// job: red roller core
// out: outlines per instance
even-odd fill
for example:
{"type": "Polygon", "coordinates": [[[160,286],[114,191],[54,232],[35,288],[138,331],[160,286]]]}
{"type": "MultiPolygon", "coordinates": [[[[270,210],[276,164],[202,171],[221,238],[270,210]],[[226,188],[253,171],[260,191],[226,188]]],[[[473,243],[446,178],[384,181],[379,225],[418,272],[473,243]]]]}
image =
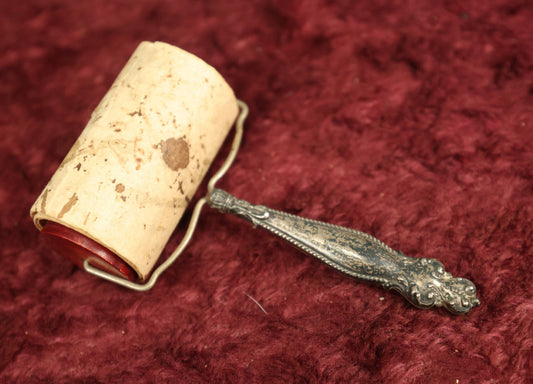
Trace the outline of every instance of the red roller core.
{"type": "Polygon", "coordinates": [[[83,263],[85,259],[91,258],[91,265],[117,276],[122,277],[130,281],[137,281],[137,274],[133,269],[118,256],[98,243],[74,230],[57,223],[49,221],[45,225],[40,234],[41,240],[50,248],[59,254],[67,258],[80,268],[83,269],[83,263]]]}

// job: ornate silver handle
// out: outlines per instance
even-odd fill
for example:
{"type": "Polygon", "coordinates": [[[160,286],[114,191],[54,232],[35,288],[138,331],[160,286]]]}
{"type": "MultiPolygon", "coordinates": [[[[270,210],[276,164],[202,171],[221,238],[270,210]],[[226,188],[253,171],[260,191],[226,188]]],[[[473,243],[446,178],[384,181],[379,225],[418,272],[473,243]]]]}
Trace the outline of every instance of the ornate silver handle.
{"type": "Polygon", "coordinates": [[[443,265],[436,259],[412,258],[392,249],[382,242],[368,234],[351,229],[300,217],[271,209],[267,207],[251,204],[219,189],[214,189],[208,197],[208,204],[213,208],[239,216],[251,222],[255,228],[259,226],[280,237],[307,253],[319,259],[334,268],[356,278],[380,283],[384,288],[396,290],[413,305],[421,308],[444,307],[454,314],[464,314],[480,304],[476,294],[475,285],[467,279],[454,277],[444,269],[443,265]]]}

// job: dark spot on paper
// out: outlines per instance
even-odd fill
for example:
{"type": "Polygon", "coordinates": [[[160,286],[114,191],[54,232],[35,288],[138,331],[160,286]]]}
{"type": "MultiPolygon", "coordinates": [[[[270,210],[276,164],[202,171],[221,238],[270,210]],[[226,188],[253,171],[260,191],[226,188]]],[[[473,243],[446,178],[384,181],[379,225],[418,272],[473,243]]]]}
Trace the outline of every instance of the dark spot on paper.
{"type": "Polygon", "coordinates": [[[181,194],[184,195],[184,191],[182,187],[182,182],[181,180],[178,184],[178,188],[181,194]]]}
{"type": "Polygon", "coordinates": [[[86,217],[83,224],[86,225],[87,222],[90,215],[90,211],[86,216],[86,217]]]}
{"type": "Polygon", "coordinates": [[[77,203],[78,199],[78,198],[75,192],[69,200],[63,207],[59,213],[58,216],[58,218],[62,218],[65,214],[69,212],[73,206],[77,203]]]}
{"type": "Polygon", "coordinates": [[[121,196],[121,199],[125,202],[127,198],[125,197],[127,196],[121,196]]]}
{"type": "Polygon", "coordinates": [[[175,139],[177,138],[170,138],[165,141],[160,143],[163,159],[169,168],[175,171],[182,169],[187,167],[189,163],[189,149],[188,145],[183,138],[175,139]]]}
{"type": "Polygon", "coordinates": [[[121,129],[115,129],[114,132],[121,132],[121,129]]]}
{"type": "Polygon", "coordinates": [[[114,179],[113,178],[112,183],[115,183],[116,181],[116,179],[114,179]]]}
{"type": "Polygon", "coordinates": [[[190,198],[186,196],[185,195],[185,200],[188,204],[190,202],[190,198]]]}
{"type": "Polygon", "coordinates": [[[141,108],[139,105],[139,109],[136,111],[129,113],[128,114],[128,115],[134,117],[132,116],[139,115],[137,116],[142,116],[142,113],[141,108]]]}
{"type": "Polygon", "coordinates": [[[79,163],[74,167],[75,170],[76,168],[78,172],[81,168],[81,163],[79,163]]]}
{"type": "Polygon", "coordinates": [[[119,193],[120,193],[124,192],[125,188],[126,187],[122,184],[120,183],[116,185],[115,191],[119,193]]]}

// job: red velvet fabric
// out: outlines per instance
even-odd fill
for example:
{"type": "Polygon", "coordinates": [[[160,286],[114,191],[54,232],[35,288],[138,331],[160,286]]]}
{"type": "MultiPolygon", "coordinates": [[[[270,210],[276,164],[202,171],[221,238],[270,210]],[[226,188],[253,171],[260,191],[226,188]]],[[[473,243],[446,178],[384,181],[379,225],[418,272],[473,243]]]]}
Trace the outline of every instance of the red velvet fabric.
{"type": "MultiPolygon", "coordinates": [[[[4,111],[0,116],[0,239],[0,381],[19,383],[180,383],[226,382],[245,383],[383,383],[532,383],[533,324],[532,253],[533,211],[533,7],[529,1],[299,1],[27,0],[0,4],[0,101],[4,111]],[[83,128],[92,111],[141,40],[162,40],[193,52],[217,68],[251,109],[241,153],[220,186],[242,198],[296,214],[366,231],[410,256],[439,258],[452,274],[472,279],[478,287],[481,305],[466,316],[452,316],[441,310],[420,310],[412,307],[397,294],[347,277],[240,220],[205,209],[192,244],[150,292],[136,293],[92,277],[42,247],[27,211],[83,128]]],[[[184,229],[178,229],[165,254],[177,244],[184,229]]]]}

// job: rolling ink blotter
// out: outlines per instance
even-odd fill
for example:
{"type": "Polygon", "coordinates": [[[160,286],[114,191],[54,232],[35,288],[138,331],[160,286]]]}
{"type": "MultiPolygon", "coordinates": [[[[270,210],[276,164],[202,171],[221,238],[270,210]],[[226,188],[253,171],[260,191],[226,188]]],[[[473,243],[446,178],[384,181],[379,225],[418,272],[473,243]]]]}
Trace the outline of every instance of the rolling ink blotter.
{"type": "Polygon", "coordinates": [[[216,182],[225,174],[236,156],[243,133],[243,124],[248,112],[246,104],[236,98],[231,88],[216,70],[194,55],[164,43],[142,42],[136,50],[92,115],[89,122],[32,207],[30,213],[42,239],[53,249],[93,275],[138,291],[145,291],[152,288],[163,271],[175,261],[191,239],[202,209],[206,203],[213,208],[236,215],[274,234],[347,275],[376,283],[398,292],[415,306],[423,308],[444,307],[454,314],[463,314],[479,304],[474,284],[467,279],[452,277],[438,260],[408,257],[367,234],[351,229],[304,218],[249,203],[215,187],[216,182]],[[187,231],[177,249],[153,271],[156,263],[227,135],[234,125],[235,133],[231,150],[222,167],[209,181],[206,196],[196,202],[187,231]]]}

